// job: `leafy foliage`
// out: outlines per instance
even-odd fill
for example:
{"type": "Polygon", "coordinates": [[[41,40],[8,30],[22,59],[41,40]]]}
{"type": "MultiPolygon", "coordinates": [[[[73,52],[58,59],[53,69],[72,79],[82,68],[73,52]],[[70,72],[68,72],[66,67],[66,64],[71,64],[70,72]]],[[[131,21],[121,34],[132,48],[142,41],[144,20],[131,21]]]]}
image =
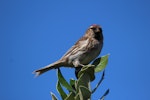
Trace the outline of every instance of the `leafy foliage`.
{"type": "MultiPolygon", "coordinates": [[[[108,59],[109,55],[105,55],[100,58],[96,59],[92,64],[93,65],[88,65],[84,66],[78,74],[78,78],[79,77],[77,80],[71,79],[70,78],[70,83],[67,82],[63,76],[59,68],[57,74],[58,78],[57,87],[57,91],[58,91],[62,99],[63,100],[91,100],[91,96],[96,90],[99,86],[103,80],[104,78],[104,73],[103,69],[104,70],[108,62],[108,59]],[[92,90],[90,86],[90,82],[95,80],[95,73],[100,72],[103,71],[102,77],[101,78],[100,80],[94,89],[92,90]],[[69,92],[69,94],[66,94],[63,89],[62,86],[68,90],[69,92]]],[[[109,88],[100,99],[100,100],[104,100],[105,96],[109,93],[109,88]]],[[[52,93],[51,92],[52,100],[57,100],[57,97],[52,93]]]]}

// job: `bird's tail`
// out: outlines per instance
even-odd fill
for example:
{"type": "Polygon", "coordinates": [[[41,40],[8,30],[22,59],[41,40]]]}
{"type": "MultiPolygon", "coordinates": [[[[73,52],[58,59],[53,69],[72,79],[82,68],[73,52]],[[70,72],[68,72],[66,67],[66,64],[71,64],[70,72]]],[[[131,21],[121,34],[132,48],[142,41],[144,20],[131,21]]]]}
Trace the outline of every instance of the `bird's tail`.
{"type": "Polygon", "coordinates": [[[59,61],[57,61],[44,67],[34,71],[33,73],[37,76],[38,76],[52,69],[55,69],[61,67],[63,64],[63,62],[59,61]]]}

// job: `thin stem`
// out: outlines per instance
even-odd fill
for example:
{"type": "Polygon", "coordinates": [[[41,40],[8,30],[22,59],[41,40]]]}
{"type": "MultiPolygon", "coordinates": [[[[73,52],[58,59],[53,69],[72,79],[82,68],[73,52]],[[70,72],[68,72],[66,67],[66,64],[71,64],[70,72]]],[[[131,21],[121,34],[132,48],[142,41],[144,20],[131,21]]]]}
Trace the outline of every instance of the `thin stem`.
{"type": "Polygon", "coordinates": [[[96,86],[92,91],[93,94],[102,82],[104,78],[105,72],[104,70],[102,76],[100,80],[96,86]]]}

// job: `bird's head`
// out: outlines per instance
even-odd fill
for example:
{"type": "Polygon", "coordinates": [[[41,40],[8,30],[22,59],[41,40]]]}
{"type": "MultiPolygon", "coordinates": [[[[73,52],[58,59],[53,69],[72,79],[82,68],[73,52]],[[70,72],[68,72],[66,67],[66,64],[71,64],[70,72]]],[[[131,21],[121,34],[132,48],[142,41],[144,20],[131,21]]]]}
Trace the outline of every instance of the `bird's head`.
{"type": "Polygon", "coordinates": [[[103,37],[102,30],[101,26],[97,25],[98,24],[94,24],[90,26],[86,32],[86,36],[90,37],[95,38],[98,40],[103,40],[103,37]]]}
{"type": "Polygon", "coordinates": [[[95,33],[97,33],[102,32],[102,28],[98,25],[96,24],[94,24],[90,26],[89,29],[95,33]]]}

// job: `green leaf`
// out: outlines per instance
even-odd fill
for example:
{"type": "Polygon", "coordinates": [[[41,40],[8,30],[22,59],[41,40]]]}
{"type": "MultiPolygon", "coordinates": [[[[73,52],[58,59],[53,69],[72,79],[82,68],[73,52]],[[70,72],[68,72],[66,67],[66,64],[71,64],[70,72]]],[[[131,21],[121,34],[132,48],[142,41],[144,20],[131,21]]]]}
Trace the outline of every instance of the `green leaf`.
{"type": "Polygon", "coordinates": [[[55,97],[54,93],[50,92],[52,93],[50,93],[52,97],[52,100],[58,100],[56,96],[55,97]]]}
{"type": "Polygon", "coordinates": [[[70,79],[70,85],[73,86],[75,85],[75,80],[74,79],[70,79]]]}
{"type": "Polygon", "coordinates": [[[57,85],[57,91],[58,91],[60,95],[63,100],[67,97],[67,95],[63,90],[58,80],[57,85]]]}
{"type": "Polygon", "coordinates": [[[68,90],[74,92],[75,93],[74,89],[72,87],[64,78],[61,73],[60,69],[58,69],[58,80],[62,85],[63,86],[68,90]]]}
{"type": "Polygon", "coordinates": [[[69,92],[71,93],[67,96],[68,97],[64,99],[66,100],[76,100],[74,99],[75,95],[73,92],[69,92]]]}
{"type": "Polygon", "coordinates": [[[75,86],[76,80],[72,79],[70,79],[70,84],[74,90],[76,90],[75,86]]]}
{"type": "Polygon", "coordinates": [[[79,91],[79,87],[82,86],[84,86],[88,88],[89,90],[90,86],[90,79],[88,74],[87,73],[83,73],[79,78],[77,81],[77,84],[76,82],[75,86],[77,90],[76,89],[77,93],[79,91]]]}
{"type": "Polygon", "coordinates": [[[99,72],[103,70],[104,68],[105,70],[106,64],[107,66],[109,54],[108,54],[104,56],[103,56],[100,58],[96,59],[93,63],[93,65],[95,65],[96,66],[95,71],[95,72],[99,72]]]}
{"type": "Polygon", "coordinates": [[[75,99],[76,100],[80,100],[79,93],[76,93],[78,94],[74,97],[75,99]]]}
{"type": "Polygon", "coordinates": [[[84,66],[78,74],[78,76],[79,78],[82,74],[87,73],[88,77],[89,75],[90,81],[93,81],[95,79],[94,66],[92,65],[87,65],[85,66],[84,66]]]}
{"type": "Polygon", "coordinates": [[[80,100],[86,100],[90,99],[91,95],[91,93],[89,89],[83,86],[80,86],[79,89],[79,94],[80,100]]]}

